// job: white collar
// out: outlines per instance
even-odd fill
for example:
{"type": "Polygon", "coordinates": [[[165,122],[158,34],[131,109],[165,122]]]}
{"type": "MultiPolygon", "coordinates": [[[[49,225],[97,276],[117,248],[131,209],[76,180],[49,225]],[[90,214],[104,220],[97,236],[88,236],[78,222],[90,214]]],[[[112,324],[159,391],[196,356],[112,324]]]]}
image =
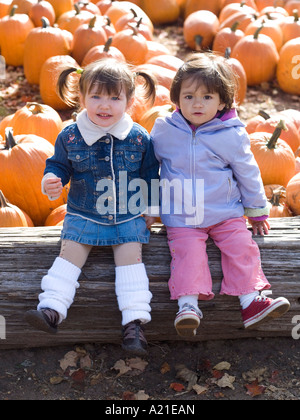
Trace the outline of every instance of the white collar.
{"type": "Polygon", "coordinates": [[[86,108],[77,115],[76,121],[79,130],[86,144],[89,146],[93,145],[99,139],[107,134],[107,133],[112,135],[120,140],[124,140],[128,135],[131,130],[133,125],[133,121],[129,115],[125,113],[123,117],[116,123],[109,127],[104,128],[97,125],[91,121],[88,117],[86,108]]]}

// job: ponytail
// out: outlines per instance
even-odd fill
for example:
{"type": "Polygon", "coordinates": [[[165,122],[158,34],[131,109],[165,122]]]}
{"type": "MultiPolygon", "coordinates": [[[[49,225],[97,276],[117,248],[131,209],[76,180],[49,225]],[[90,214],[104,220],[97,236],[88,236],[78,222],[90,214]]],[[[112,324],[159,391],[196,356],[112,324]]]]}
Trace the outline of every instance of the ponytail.
{"type": "Polygon", "coordinates": [[[73,73],[80,74],[82,73],[82,70],[74,67],[70,67],[63,70],[58,79],[57,88],[57,92],[59,96],[66,104],[72,108],[78,106],[79,96],[79,82],[77,77],[70,78],[69,75],[73,73]]]}
{"type": "Polygon", "coordinates": [[[135,79],[136,81],[138,77],[142,77],[144,80],[143,88],[145,89],[145,99],[147,100],[151,100],[151,106],[154,103],[156,95],[156,87],[157,83],[155,77],[144,71],[137,71],[133,74],[135,75],[135,79]]]}

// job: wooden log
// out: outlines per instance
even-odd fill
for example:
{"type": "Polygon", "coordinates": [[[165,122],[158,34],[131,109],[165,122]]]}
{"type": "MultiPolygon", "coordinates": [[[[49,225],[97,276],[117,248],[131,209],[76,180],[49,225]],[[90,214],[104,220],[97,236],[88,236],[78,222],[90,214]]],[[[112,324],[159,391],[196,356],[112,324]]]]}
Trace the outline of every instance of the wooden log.
{"type": "MultiPolygon", "coordinates": [[[[79,280],[80,284],[74,303],[69,311],[67,320],[60,326],[58,334],[54,336],[35,330],[24,322],[24,313],[29,309],[36,308],[41,279],[51,266],[60,249],[60,236],[61,228],[38,227],[34,228],[0,228],[0,349],[52,346],[81,343],[121,343],[121,317],[117,304],[114,287],[114,265],[111,247],[93,248],[79,280]]],[[[300,217],[280,219],[270,219],[271,228],[270,235],[253,237],[260,247],[263,269],[272,286],[273,297],[284,296],[291,301],[291,310],[281,318],[263,325],[256,330],[244,330],[242,323],[238,298],[218,295],[221,286],[222,274],[220,259],[220,252],[211,240],[206,244],[213,281],[213,290],[216,295],[212,301],[200,303],[204,316],[197,335],[192,341],[257,337],[292,336],[293,317],[300,314],[300,237],[299,233],[300,217]]],[[[150,243],[143,246],[143,258],[150,281],[150,288],[153,294],[152,307],[152,322],[146,326],[148,342],[171,340],[179,340],[173,325],[178,303],[170,300],[168,286],[170,258],[164,226],[156,225],[152,230],[150,243]]]]}

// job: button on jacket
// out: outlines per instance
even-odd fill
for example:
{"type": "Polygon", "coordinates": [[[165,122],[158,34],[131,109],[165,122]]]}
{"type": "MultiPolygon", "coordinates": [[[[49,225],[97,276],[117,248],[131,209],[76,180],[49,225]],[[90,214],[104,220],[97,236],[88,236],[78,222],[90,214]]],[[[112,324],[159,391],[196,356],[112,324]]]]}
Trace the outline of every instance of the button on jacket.
{"type": "Polygon", "coordinates": [[[59,135],[56,141],[54,155],[46,161],[46,168],[44,174],[53,173],[62,180],[64,186],[71,180],[70,190],[68,196],[67,209],[68,213],[80,216],[102,224],[113,224],[125,222],[141,215],[151,206],[151,180],[157,180],[159,165],[155,157],[151,140],[149,135],[145,129],[135,122],[132,128],[125,140],[120,140],[112,135],[107,134],[90,146],[85,143],[76,123],[66,127],[59,135]],[[140,191],[140,184],[147,185],[144,200],[140,191]]]}
{"type": "Polygon", "coordinates": [[[229,219],[243,216],[256,217],[268,215],[269,211],[260,172],[250,148],[250,141],[242,122],[236,117],[223,120],[215,118],[194,130],[179,112],[174,112],[170,117],[158,118],[151,133],[155,154],[161,165],[161,219],[165,225],[173,227],[208,227],[229,219]]]}

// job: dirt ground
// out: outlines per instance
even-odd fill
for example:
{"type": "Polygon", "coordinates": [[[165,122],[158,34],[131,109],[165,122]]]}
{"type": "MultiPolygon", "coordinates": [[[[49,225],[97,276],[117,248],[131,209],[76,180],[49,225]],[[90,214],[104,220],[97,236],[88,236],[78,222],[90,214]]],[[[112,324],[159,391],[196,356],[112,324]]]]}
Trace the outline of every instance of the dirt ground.
{"type": "MultiPolygon", "coordinates": [[[[100,345],[94,344],[20,350],[0,350],[0,400],[85,400],[130,401],[134,400],[163,401],[189,401],[194,403],[205,400],[298,400],[300,396],[300,342],[291,338],[244,339],[195,343],[175,342],[166,342],[150,343],[148,358],[128,358],[118,345],[100,345]]],[[[239,110],[240,117],[244,121],[253,116],[261,109],[271,112],[291,108],[299,109],[299,97],[284,94],[274,82],[248,89],[247,98],[239,110]]],[[[5,81],[0,81],[0,119],[13,112],[28,101],[40,101],[38,88],[27,84],[21,68],[8,67],[5,81]]],[[[168,46],[175,55],[184,58],[187,51],[184,45],[181,27],[162,27],[156,29],[155,35],[158,40],[168,46]]],[[[70,113],[61,113],[63,119],[67,119],[70,113]]]]}

